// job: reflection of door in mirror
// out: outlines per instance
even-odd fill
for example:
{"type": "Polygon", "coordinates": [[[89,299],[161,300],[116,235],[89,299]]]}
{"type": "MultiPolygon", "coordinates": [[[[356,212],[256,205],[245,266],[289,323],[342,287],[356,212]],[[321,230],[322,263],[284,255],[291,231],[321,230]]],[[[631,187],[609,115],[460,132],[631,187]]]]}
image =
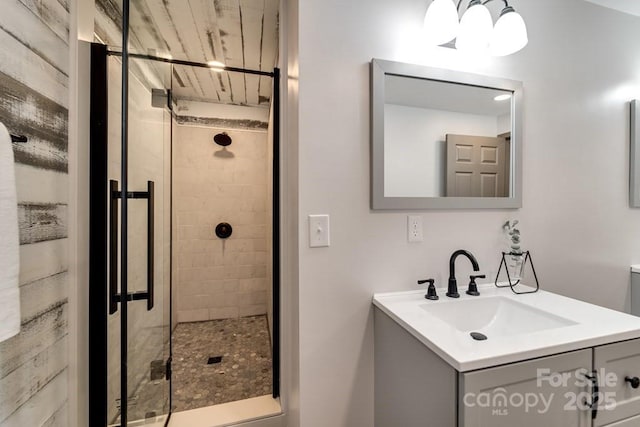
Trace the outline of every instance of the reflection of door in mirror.
{"type": "Polygon", "coordinates": [[[497,137],[488,137],[447,134],[446,139],[447,148],[446,177],[446,196],[451,197],[507,197],[509,193],[509,176],[507,156],[509,152],[507,138],[503,136],[497,137]]]}

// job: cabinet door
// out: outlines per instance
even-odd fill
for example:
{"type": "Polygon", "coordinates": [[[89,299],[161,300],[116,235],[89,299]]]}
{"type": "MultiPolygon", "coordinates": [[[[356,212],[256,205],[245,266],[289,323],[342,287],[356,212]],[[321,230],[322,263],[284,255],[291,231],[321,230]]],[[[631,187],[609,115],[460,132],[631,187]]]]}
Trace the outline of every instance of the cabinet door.
{"type": "Polygon", "coordinates": [[[640,414],[639,416],[635,416],[612,424],[607,424],[606,427],[635,427],[640,426],[640,414]]]}
{"type": "Polygon", "coordinates": [[[598,373],[601,396],[601,401],[594,425],[598,427],[629,418],[640,414],[640,387],[634,390],[630,383],[625,381],[626,377],[632,378],[636,377],[640,378],[640,339],[632,340],[598,347],[594,348],[594,366],[598,373]]]}
{"type": "Polygon", "coordinates": [[[588,404],[591,400],[591,382],[584,377],[592,371],[592,350],[588,349],[466,373],[459,373],[459,427],[538,427],[542,426],[591,427],[591,410],[588,404]]]}

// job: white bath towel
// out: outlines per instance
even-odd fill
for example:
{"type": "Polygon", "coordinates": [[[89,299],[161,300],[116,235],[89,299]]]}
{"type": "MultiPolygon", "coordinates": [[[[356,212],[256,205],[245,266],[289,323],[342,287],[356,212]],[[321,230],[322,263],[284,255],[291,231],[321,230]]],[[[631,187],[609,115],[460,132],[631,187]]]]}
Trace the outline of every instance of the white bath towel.
{"type": "Polygon", "coordinates": [[[4,341],[20,332],[19,261],[19,238],[16,190],[14,167],[14,161],[11,138],[5,126],[0,122],[0,341],[4,341]]]}

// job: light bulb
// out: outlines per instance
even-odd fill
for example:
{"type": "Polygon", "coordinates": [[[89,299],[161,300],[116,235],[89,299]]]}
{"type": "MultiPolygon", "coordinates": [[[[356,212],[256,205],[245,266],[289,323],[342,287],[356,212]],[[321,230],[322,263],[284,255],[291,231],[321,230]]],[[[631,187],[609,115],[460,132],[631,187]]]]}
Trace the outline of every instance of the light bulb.
{"type": "Polygon", "coordinates": [[[520,50],[526,46],[528,42],[527,30],[523,18],[509,6],[502,11],[493,31],[490,44],[490,53],[495,56],[504,56],[512,54],[520,50]]]}
{"type": "Polygon", "coordinates": [[[220,72],[224,71],[225,65],[224,63],[217,61],[210,61],[206,63],[211,69],[212,71],[216,72],[220,72]]]}
{"type": "Polygon", "coordinates": [[[482,4],[480,0],[472,0],[469,5],[460,22],[456,44],[458,50],[477,53],[482,53],[488,48],[493,28],[493,22],[489,10],[482,4]]]}
{"type": "Polygon", "coordinates": [[[456,37],[458,28],[458,12],[453,0],[434,0],[429,6],[426,13],[424,21],[424,31],[427,42],[435,46],[444,44],[450,42],[456,37]]]}

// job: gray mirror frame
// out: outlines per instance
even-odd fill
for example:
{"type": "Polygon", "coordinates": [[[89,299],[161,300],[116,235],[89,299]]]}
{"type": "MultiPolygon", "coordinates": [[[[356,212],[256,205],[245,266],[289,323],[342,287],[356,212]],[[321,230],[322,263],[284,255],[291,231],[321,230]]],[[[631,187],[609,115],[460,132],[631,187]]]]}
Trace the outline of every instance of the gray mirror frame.
{"type": "Polygon", "coordinates": [[[516,209],[522,207],[522,110],[523,88],[522,82],[500,78],[444,69],[383,60],[374,58],[371,62],[371,210],[457,209],[516,209]],[[511,140],[512,144],[511,159],[514,171],[511,177],[511,196],[498,198],[464,197],[384,197],[384,125],[385,79],[386,74],[416,78],[420,78],[504,90],[513,91],[512,114],[512,129],[511,140]]]}
{"type": "Polygon", "coordinates": [[[636,208],[640,207],[640,123],[640,109],[639,100],[632,100],[630,103],[630,111],[631,115],[630,120],[630,159],[629,172],[630,176],[629,197],[629,206],[632,208],[636,208]]]}

